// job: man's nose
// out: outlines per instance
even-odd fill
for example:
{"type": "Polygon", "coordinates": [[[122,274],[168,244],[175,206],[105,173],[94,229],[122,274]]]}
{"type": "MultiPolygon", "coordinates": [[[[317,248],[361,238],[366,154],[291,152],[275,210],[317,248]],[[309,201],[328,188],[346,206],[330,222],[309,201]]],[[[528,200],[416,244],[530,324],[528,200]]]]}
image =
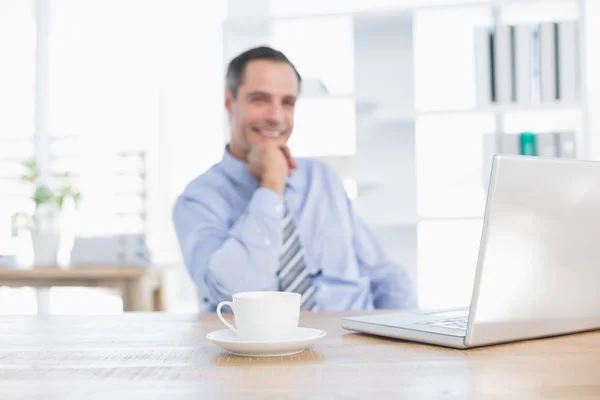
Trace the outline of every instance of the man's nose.
{"type": "Polygon", "coordinates": [[[283,123],[284,119],[284,115],[282,107],[276,104],[271,104],[268,109],[266,117],[269,122],[274,124],[278,124],[283,123]]]}

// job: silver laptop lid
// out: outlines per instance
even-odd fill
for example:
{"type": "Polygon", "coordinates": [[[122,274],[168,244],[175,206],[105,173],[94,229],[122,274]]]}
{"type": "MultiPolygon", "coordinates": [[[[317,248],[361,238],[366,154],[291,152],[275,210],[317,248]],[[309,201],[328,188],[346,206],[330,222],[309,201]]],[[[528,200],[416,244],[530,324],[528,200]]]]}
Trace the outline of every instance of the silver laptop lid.
{"type": "Polygon", "coordinates": [[[523,156],[495,156],[493,164],[484,224],[466,342],[468,346],[600,328],[600,162],[569,159],[551,159],[523,156]]]}

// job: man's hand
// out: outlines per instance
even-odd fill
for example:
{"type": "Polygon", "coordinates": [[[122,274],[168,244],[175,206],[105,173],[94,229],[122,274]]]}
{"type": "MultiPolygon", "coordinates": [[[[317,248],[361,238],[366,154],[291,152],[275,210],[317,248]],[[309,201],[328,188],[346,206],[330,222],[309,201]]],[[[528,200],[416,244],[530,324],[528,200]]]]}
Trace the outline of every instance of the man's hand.
{"type": "Polygon", "coordinates": [[[252,175],[259,179],[261,187],[267,187],[283,195],[287,179],[293,169],[296,168],[296,164],[291,155],[289,148],[283,144],[268,143],[261,143],[253,147],[248,156],[248,169],[252,175]]]}

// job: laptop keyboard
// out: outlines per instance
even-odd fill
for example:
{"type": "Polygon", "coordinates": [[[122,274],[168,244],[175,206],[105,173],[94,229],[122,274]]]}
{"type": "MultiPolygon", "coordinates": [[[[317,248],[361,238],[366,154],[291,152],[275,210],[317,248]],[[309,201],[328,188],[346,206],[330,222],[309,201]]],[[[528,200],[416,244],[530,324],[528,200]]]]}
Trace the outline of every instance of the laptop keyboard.
{"type": "Polygon", "coordinates": [[[452,329],[466,330],[467,328],[468,317],[460,317],[450,318],[439,320],[418,321],[416,324],[423,325],[434,326],[452,329]]]}

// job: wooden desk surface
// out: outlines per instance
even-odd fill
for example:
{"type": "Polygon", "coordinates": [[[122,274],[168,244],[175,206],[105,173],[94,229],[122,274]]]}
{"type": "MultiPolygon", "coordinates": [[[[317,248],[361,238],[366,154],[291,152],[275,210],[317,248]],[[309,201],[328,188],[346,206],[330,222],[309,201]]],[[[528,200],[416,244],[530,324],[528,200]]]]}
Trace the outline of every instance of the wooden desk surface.
{"type": "Polygon", "coordinates": [[[137,278],[147,274],[151,274],[161,270],[157,267],[125,266],[86,266],[78,267],[74,267],[62,269],[57,267],[41,267],[17,269],[6,269],[0,268],[0,282],[6,280],[17,280],[21,281],[26,280],[53,279],[110,279],[137,278]]]}
{"type": "Polygon", "coordinates": [[[471,350],[455,350],[355,334],[342,330],[339,323],[342,313],[302,314],[301,325],[327,330],[328,335],[310,350],[298,355],[278,358],[247,358],[230,355],[205,340],[206,333],[224,328],[213,313],[200,316],[131,313],[117,316],[98,316],[0,317],[0,396],[1,400],[42,399],[47,400],[94,399],[227,399],[246,398],[269,399],[296,398],[325,399],[416,399],[420,398],[437,399],[521,399],[600,399],[600,333],[587,333],[471,350]]]}

